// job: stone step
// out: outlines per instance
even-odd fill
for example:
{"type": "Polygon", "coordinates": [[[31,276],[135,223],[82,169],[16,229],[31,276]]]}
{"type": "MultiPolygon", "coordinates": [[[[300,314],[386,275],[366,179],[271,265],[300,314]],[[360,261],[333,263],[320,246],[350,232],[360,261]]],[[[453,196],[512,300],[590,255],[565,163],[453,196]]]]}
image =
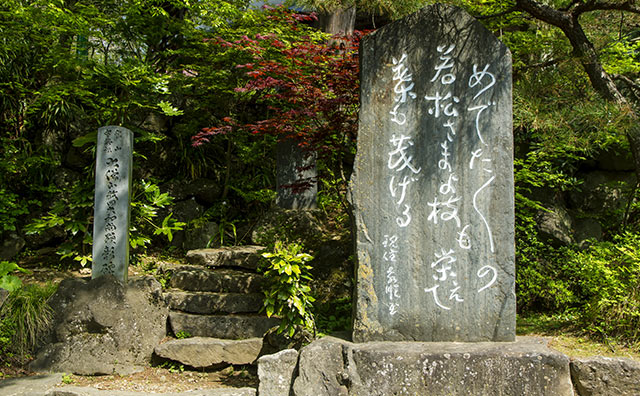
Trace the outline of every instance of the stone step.
{"type": "Polygon", "coordinates": [[[172,268],[161,268],[162,272],[170,275],[168,286],[174,288],[190,291],[215,292],[244,293],[260,292],[263,279],[262,275],[243,270],[220,268],[213,270],[194,265],[185,265],[172,268]]]}
{"type": "Polygon", "coordinates": [[[186,258],[189,263],[199,265],[210,267],[232,267],[243,268],[255,271],[259,264],[261,258],[260,254],[265,248],[261,246],[250,245],[246,246],[226,247],[211,249],[205,249],[191,250],[187,252],[186,258]]]}
{"type": "Polygon", "coordinates": [[[169,305],[170,309],[189,313],[200,314],[233,313],[258,313],[263,305],[263,295],[260,293],[227,293],[205,292],[189,292],[173,290],[168,292],[164,293],[165,298],[169,305]]]}
{"type": "Polygon", "coordinates": [[[244,365],[255,363],[261,352],[263,340],[262,338],[254,338],[238,340],[233,340],[202,337],[193,337],[191,338],[171,340],[157,346],[154,351],[157,356],[179,362],[185,365],[197,368],[206,368],[221,364],[244,365]]]}
{"type": "Polygon", "coordinates": [[[174,334],[181,332],[189,333],[192,336],[228,339],[244,339],[258,337],[262,337],[266,331],[275,326],[279,326],[280,320],[274,317],[270,318],[258,315],[200,315],[177,312],[174,311],[169,313],[169,321],[174,334]]]}

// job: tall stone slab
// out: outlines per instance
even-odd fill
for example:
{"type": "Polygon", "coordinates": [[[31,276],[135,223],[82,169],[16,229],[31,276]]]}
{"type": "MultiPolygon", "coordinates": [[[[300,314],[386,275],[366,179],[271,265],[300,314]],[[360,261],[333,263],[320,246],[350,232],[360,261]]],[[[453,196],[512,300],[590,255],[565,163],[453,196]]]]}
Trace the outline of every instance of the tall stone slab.
{"type": "Polygon", "coordinates": [[[276,149],[277,163],[276,177],[277,189],[277,193],[276,204],[280,207],[286,209],[317,209],[317,182],[316,157],[314,153],[305,152],[298,146],[298,142],[292,139],[287,139],[277,143],[276,149]]]}
{"type": "Polygon", "coordinates": [[[129,245],[128,234],[130,219],[130,204],[133,138],[132,132],[125,128],[117,126],[108,126],[99,128],[96,152],[96,174],[94,211],[92,278],[97,278],[103,275],[112,275],[122,281],[126,282],[127,278],[129,258],[129,245]]]}
{"type": "Polygon", "coordinates": [[[352,199],[357,231],[357,282],[353,339],[358,342],[378,340],[455,341],[513,341],[515,337],[515,275],[511,56],[507,48],[478,22],[458,8],[437,4],[384,27],[364,39],[361,45],[361,109],[356,163],[351,183],[352,199]]]}

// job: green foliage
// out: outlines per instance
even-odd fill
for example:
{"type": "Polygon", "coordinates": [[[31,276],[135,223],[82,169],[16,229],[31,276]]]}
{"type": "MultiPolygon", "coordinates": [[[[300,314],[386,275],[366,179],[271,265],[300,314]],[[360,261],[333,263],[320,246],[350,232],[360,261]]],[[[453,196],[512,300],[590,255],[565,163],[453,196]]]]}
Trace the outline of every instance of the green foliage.
{"type": "Polygon", "coordinates": [[[306,264],[314,258],[310,255],[302,252],[302,247],[294,243],[285,246],[282,242],[277,241],[272,252],[262,253],[267,262],[260,268],[264,275],[264,304],[263,309],[269,318],[274,315],[282,319],[277,333],[285,332],[289,337],[293,337],[296,332],[305,329],[315,332],[315,322],[312,303],[315,299],[310,294],[309,284],[312,280],[310,272],[311,266],[306,264]]]}
{"type": "Polygon", "coordinates": [[[329,301],[323,304],[319,304],[314,307],[314,311],[316,315],[316,321],[319,335],[325,334],[328,335],[337,331],[350,331],[352,322],[352,306],[351,297],[343,298],[329,301]]]}
{"type": "MultiPolygon", "coordinates": [[[[93,204],[93,180],[82,180],[75,183],[68,194],[62,194],[51,210],[43,217],[35,219],[24,228],[26,232],[32,234],[41,233],[54,228],[63,230],[67,236],[67,240],[59,246],[57,251],[62,260],[70,258],[84,266],[91,261],[92,226],[93,204]]],[[[170,242],[174,231],[181,230],[185,223],[175,220],[171,214],[167,215],[159,225],[154,221],[158,215],[158,210],[171,204],[174,200],[166,193],[161,193],[157,185],[149,181],[141,180],[134,183],[131,207],[131,224],[129,232],[130,246],[134,249],[138,248],[138,252],[151,241],[151,230],[156,235],[165,235],[170,242]]]]}
{"type": "Polygon", "coordinates": [[[62,383],[69,385],[73,383],[74,381],[70,374],[64,373],[62,373],[62,375],[61,379],[62,383]]]}
{"type": "Polygon", "coordinates": [[[16,353],[23,359],[32,352],[42,334],[48,327],[53,315],[53,311],[46,302],[56,290],[56,285],[48,284],[44,286],[30,285],[14,290],[10,295],[0,311],[0,350],[3,354],[16,353]]]}
{"type": "Polygon", "coordinates": [[[177,339],[183,339],[190,338],[193,336],[188,332],[184,331],[180,331],[175,334],[175,335],[177,339]]]}
{"type": "Polygon", "coordinates": [[[640,283],[640,235],[634,232],[627,232],[615,236],[611,242],[602,242],[594,244],[584,251],[568,251],[566,257],[567,261],[568,273],[577,290],[578,295],[580,320],[586,330],[602,338],[617,337],[636,343],[640,342],[640,291],[638,287],[640,283]]]}
{"type": "Polygon", "coordinates": [[[21,280],[16,276],[11,273],[18,272],[29,273],[31,272],[19,266],[13,262],[4,261],[0,261],[0,288],[8,291],[13,292],[21,288],[22,284],[21,280]]]}

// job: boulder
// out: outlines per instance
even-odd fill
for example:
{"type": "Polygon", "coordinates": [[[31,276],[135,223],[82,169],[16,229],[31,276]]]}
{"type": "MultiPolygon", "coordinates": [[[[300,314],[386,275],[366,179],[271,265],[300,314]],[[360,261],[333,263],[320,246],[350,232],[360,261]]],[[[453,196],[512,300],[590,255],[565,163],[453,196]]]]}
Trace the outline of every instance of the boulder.
{"type": "Polygon", "coordinates": [[[535,218],[540,235],[544,239],[555,246],[566,245],[574,242],[573,235],[573,227],[572,220],[566,209],[560,206],[553,206],[539,211],[535,218]]]}
{"type": "Polygon", "coordinates": [[[584,244],[588,240],[593,240],[598,241],[602,240],[603,232],[601,224],[595,219],[591,218],[578,218],[574,220],[574,231],[575,229],[574,237],[575,241],[580,244],[584,244]]]}
{"type": "Polygon", "coordinates": [[[301,350],[298,368],[299,372],[293,387],[295,396],[356,395],[384,396],[389,395],[419,395],[442,396],[448,395],[509,396],[535,395],[574,396],[569,373],[569,358],[548,348],[541,339],[520,337],[514,342],[490,342],[468,343],[444,342],[374,342],[355,344],[326,336],[301,350]]]}
{"type": "Polygon", "coordinates": [[[55,313],[53,323],[42,347],[38,352],[30,367],[33,371],[67,372],[81,375],[114,374],[126,375],[143,370],[150,362],[154,348],[165,337],[168,309],[162,296],[160,284],[152,277],[134,278],[126,285],[111,276],[103,276],[96,279],[66,279],[62,281],[49,303],[55,313]]]}
{"type": "Polygon", "coordinates": [[[156,355],[163,358],[173,360],[195,368],[205,368],[221,364],[243,365],[252,364],[256,361],[262,348],[262,338],[255,338],[240,340],[233,340],[199,337],[172,340],[159,345],[155,349],[156,355]]]}
{"type": "Polygon", "coordinates": [[[629,198],[629,191],[633,186],[635,182],[635,176],[633,172],[623,172],[593,171],[591,172],[581,173],[575,176],[585,181],[580,187],[580,191],[573,191],[569,193],[569,204],[574,208],[586,213],[590,213],[594,212],[599,213],[624,208],[629,198]]]}
{"type": "Polygon", "coordinates": [[[278,239],[283,240],[296,241],[303,244],[307,249],[316,250],[326,238],[327,233],[323,226],[321,219],[322,215],[322,211],[315,209],[300,210],[284,209],[278,207],[274,207],[261,218],[253,229],[251,236],[253,243],[264,245],[271,245],[278,239]]]}
{"type": "Polygon", "coordinates": [[[26,245],[26,241],[16,233],[12,232],[7,235],[7,237],[2,240],[2,244],[0,248],[0,260],[9,260],[16,256],[24,247],[26,245]]]}
{"type": "Polygon", "coordinates": [[[215,222],[207,222],[197,227],[186,228],[185,232],[183,246],[184,250],[189,250],[202,248],[206,248],[210,246],[220,246],[219,227],[215,222]]]}
{"type": "Polygon", "coordinates": [[[618,396],[635,396],[640,395],[640,363],[631,359],[623,358],[610,358],[597,356],[588,358],[577,358],[572,360],[570,367],[572,380],[579,396],[613,395],[618,396]]]}
{"type": "Polygon", "coordinates": [[[258,392],[260,396],[289,396],[298,359],[298,352],[294,349],[287,349],[277,353],[263,356],[258,359],[258,369],[259,385],[258,392]]]}

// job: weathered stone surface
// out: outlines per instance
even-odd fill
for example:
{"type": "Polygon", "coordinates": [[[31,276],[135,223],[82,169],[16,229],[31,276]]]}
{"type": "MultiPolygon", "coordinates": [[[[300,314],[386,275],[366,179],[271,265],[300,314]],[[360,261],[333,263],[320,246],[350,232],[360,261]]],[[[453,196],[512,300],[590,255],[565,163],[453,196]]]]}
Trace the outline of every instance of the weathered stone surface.
{"type": "Polygon", "coordinates": [[[121,280],[126,281],[128,272],[129,256],[129,241],[128,237],[130,218],[130,211],[132,172],[133,133],[128,129],[116,126],[99,127],[97,141],[96,158],[93,241],[92,264],[92,277],[97,278],[104,275],[112,275],[121,280]]]}
{"type": "Polygon", "coordinates": [[[64,279],[49,302],[55,313],[53,324],[45,342],[30,367],[34,371],[54,371],[72,373],[83,375],[108,374],[114,373],[123,375],[142,370],[149,363],[155,346],[165,337],[168,309],[162,297],[160,284],[151,277],[131,279],[127,287],[111,276],[104,276],[93,280],[79,279],[64,279]]]}
{"type": "Polygon", "coordinates": [[[299,375],[295,380],[293,389],[296,396],[355,395],[385,396],[390,395],[473,396],[511,396],[534,395],[572,396],[573,392],[569,374],[569,358],[547,348],[541,340],[520,337],[516,342],[502,343],[443,343],[376,342],[356,344],[328,337],[310,344],[301,351],[299,362],[299,375]]]}
{"type": "Polygon", "coordinates": [[[289,337],[285,332],[278,333],[279,326],[274,326],[265,333],[263,339],[263,348],[261,353],[264,355],[269,354],[273,354],[286,349],[291,349],[300,350],[303,346],[312,342],[315,338],[314,334],[305,329],[301,331],[296,332],[293,337],[289,337]]]}
{"type": "Polygon", "coordinates": [[[349,364],[345,364],[344,357],[348,356],[348,352],[354,345],[345,341],[331,337],[325,337],[310,344],[301,350],[299,359],[298,370],[298,375],[294,381],[293,391],[295,396],[321,396],[325,395],[340,396],[345,396],[349,394],[349,364]]]}
{"type": "Polygon", "coordinates": [[[2,240],[2,244],[0,247],[0,260],[9,260],[16,256],[23,248],[26,244],[26,240],[13,232],[8,234],[4,240],[2,240]]]}
{"type": "Polygon", "coordinates": [[[323,226],[321,219],[322,213],[320,210],[289,210],[277,207],[273,207],[261,217],[253,229],[252,234],[252,242],[263,246],[275,244],[276,239],[281,238],[283,234],[289,240],[301,242],[309,249],[316,250],[326,238],[326,231],[323,226]]]}
{"type": "Polygon", "coordinates": [[[630,190],[633,186],[635,182],[635,176],[633,172],[621,172],[594,171],[577,174],[576,177],[584,181],[579,191],[572,191],[568,194],[570,205],[584,212],[589,213],[595,212],[599,213],[622,208],[626,205],[630,190]]]}
{"type": "Polygon", "coordinates": [[[31,377],[15,378],[8,378],[0,380],[0,393],[4,396],[42,396],[50,389],[60,382],[62,378],[62,374],[57,373],[56,374],[29,376],[31,377]]]}
{"type": "Polygon", "coordinates": [[[280,207],[287,209],[313,209],[317,208],[317,184],[316,157],[314,152],[309,151],[305,151],[298,146],[298,142],[292,139],[277,142],[276,152],[277,167],[276,178],[276,187],[277,193],[276,204],[280,207]]]}
{"type": "MultiPolygon", "coordinates": [[[[55,389],[53,389],[46,393],[45,396],[144,396],[152,394],[150,393],[111,390],[100,390],[89,387],[66,386],[55,389]]],[[[229,388],[207,389],[200,389],[190,390],[186,392],[174,393],[152,393],[153,396],[256,396],[256,389],[246,388],[229,388]]],[[[31,396],[40,396],[44,395],[41,393],[36,395],[28,395],[31,396]]]]}
{"type": "Polygon", "coordinates": [[[236,267],[254,270],[258,267],[261,256],[260,253],[265,248],[261,246],[236,246],[234,247],[223,247],[215,249],[204,249],[192,250],[187,253],[186,257],[189,262],[193,264],[211,267],[236,267]]]}
{"type": "Polygon", "coordinates": [[[260,396],[290,396],[290,391],[293,384],[293,378],[298,360],[298,352],[294,349],[287,349],[277,353],[263,356],[258,359],[258,369],[259,385],[258,392],[260,396]]]}
{"type": "Polygon", "coordinates": [[[186,365],[197,368],[204,368],[224,363],[228,364],[239,365],[253,364],[258,357],[262,347],[262,338],[255,338],[239,340],[233,340],[199,337],[179,339],[169,341],[159,345],[155,349],[155,353],[160,357],[177,361],[186,365]]]}
{"type": "Polygon", "coordinates": [[[274,326],[279,325],[279,319],[255,315],[228,315],[220,316],[187,314],[185,313],[171,312],[169,318],[172,330],[176,334],[181,331],[187,332],[193,336],[208,337],[230,339],[243,339],[257,337],[262,337],[267,330],[274,326]]]}
{"type": "Polygon", "coordinates": [[[219,227],[215,222],[207,222],[198,227],[185,229],[183,248],[187,250],[190,250],[202,248],[220,246],[219,227]]]}
{"type": "Polygon", "coordinates": [[[231,313],[255,313],[259,312],[263,305],[263,295],[259,293],[243,294],[245,293],[228,293],[171,291],[164,294],[169,305],[170,309],[177,310],[189,313],[200,314],[231,313]]]}
{"type": "Polygon", "coordinates": [[[186,192],[192,195],[196,198],[198,202],[205,204],[211,204],[215,203],[220,196],[222,190],[220,184],[213,180],[204,178],[199,178],[190,182],[186,187],[186,192]]]}
{"type": "Polygon", "coordinates": [[[357,153],[351,184],[358,262],[353,339],[358,342],[376,340],[463,341],[512,341],[515,337],[515,267],[511,92],[511,57],[508,49],[478,22],[460,9],[442,4],[435,4],[366,36],[361,43],[361,103],[357,153]]]}
{"type": "Polygon", "coordinates": [[[588,358],[576,358],[571,361],[571,378],[579,396],[602,396],[606,395],[625,396],[635,396],[640,395],[640,363],[631,359],[623,358],[609,358],[600,356],[588,358]]]}
{"type": "Polygon", "coordinates": [[[555,246],[566,245],[574,242],[573,231],[573,223],[569,214],[565,208],[560,206],[554,206],[545,209],[538,212],[535,219],[540,236],[546,241],[555,246]]]}
{"type": "Polygon", "coordinates": [[[574,238],[577,243],[582,243],[587,240],[594,240],[598,241],[602,240],[603,233],[601,224],[597,220],[590,218],[575,218],[573,224],[574,222],[574,238]]]}
{"type": "Polygon", "coordinates": [[[163,272],[170,272],[169,286],[175,288],[191,291],[214,291],[236,293],[254,293],[260,291],[263,280],[262,275],[247,271],[228,269],[219,269],[211,270],[197,266],[181,266],[173,269],[163,268],[163,272]]]}

